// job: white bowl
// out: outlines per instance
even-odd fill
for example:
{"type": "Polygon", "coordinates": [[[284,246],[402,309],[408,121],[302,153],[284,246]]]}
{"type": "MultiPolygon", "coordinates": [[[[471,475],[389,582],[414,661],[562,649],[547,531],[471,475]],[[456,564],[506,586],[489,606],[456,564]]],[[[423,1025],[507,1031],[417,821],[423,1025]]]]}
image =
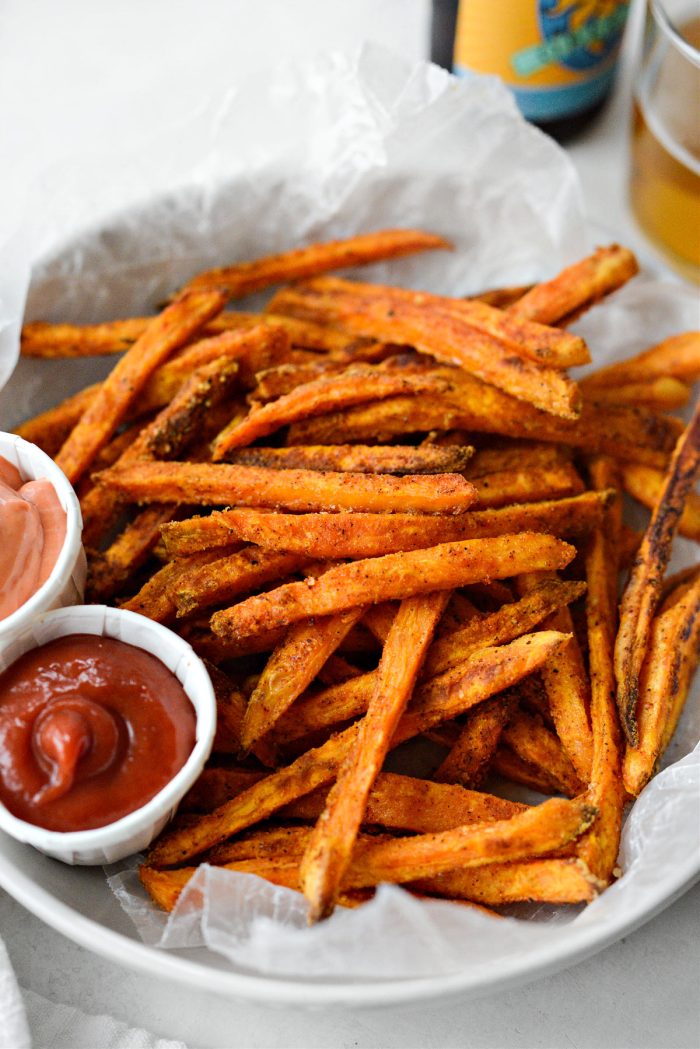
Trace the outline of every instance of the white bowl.
{"type": "Polygon", "coordinates": [[[157,657],[177,678],[193,705],[196,715],[196,743],[186,763],[166,786],[145,805],[110,824],[89,830],[65,832],[48,830],[14,817],[0,802],[0,828],[21,842],[28,843],[47,855],[72,865],[94,865],[111,863],[146,848],[174,815],[178,803],[199,776],[211,751],[216,725],[216,702],[211,681],[204,665],[188,643],[168,629],[136,613],[99,605],[88,605],[65,608],[38,617],[0,652],[0,674],[28,651],[58,638],[77,633],[114,638],[139,648],[157,657]]]}
{"type": "Polygon", "coordinates": [[[0,456],[6,459],[18,469],[23,481],[45,478],[50,481],[66,514],[66,537],[51,574],[41,587],[18,609],[0,621],[0,652],[12,638],[21,633],[36,616],[50,610],[76,604],[82,601],[86,577],[86,560],[82,542],[82,518],[78,499],[69,481],[53,460],[36,446],[13,434],[0,432],[0,456]]]}

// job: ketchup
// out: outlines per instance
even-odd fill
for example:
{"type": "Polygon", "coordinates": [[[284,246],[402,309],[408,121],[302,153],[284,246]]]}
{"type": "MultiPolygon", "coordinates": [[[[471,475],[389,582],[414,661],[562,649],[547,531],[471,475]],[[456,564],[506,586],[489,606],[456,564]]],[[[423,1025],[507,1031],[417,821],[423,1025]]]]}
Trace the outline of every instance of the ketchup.
{"type": "Polygon", "coordinates": [[[0,459],[0,621],[23,605],[47,580],[59,556],[66,534],[66,516],[54,488],[47,479],[39,479],[23,483],[18,471],[4,456],[0,459]]]}
{"type": "Polygon", "coordinates": [[[0,799],[9,811],[25,821],[56,831],[75,831],[104,826],[143,806],[175,776],[194,748],[196,719],[194,708],[176,677],[155,656],[118,640],[82,634],[65,636],[26,653],[0,676],[0,799]]]}

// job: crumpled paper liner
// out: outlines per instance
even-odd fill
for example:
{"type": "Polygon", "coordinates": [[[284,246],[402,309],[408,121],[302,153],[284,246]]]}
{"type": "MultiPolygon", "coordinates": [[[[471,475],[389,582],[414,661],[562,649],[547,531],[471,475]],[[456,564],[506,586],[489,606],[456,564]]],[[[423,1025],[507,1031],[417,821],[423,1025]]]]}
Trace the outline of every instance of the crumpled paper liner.
{"type": "MultiPolygon", "coordinates": [[[[575,172],[564,152],[520,118],[508,93],[489,77],[460,82],[426,63],[410,66],[383,50],[369,46],[358,55],[329,55],[312,64],[286,66],[247,81],[202,111],[197,122],[168,129],[130,155],[122,142],[119,157],[103,158],[92,196],[72,194],[70,171],[53,171],[50,217],[36,224],[32,258],[44,257],[34,270],[26,317],[87,322],[146,311],[199,268],[367,229],[416,225],[450,237],[455,253],[436,252],[365,269],[360,276],[455,294],[550,276],[590,248],[575,172]],[[159,186],[159,198],[143,202],[141,184],[159,186]]],[[[171,948],[206,947],[226,956],[238,970],[328,981],[351,981],[504,971],[547,944],[571,954],[593,934],[603,942],[612,926],[641,919],[697,870],[700,805],[700,751],[692,751],[700,733],[696,687],[665,760],[673,763],[646,788],[626,821],[619,860],[624,876],[587,908],[518,907],[511,913],[530,917],[494,919],[463,905],[417,899],[395,886],[382,886],[373,901],[309,929],[301,896],[251,876],[202,867],[169,917],[151,906],[138,882],[136,867],[110,873],[110,883],[145,942],[171,948]]],[[[581,319],[575,329],[588,340],[597,365],[639,350],[673,333],[698,326],[694,292],[679,284],[638,278],[581,319]]],[[[23,360],[0,398],[0,424],[6,428],[107,372],[110,361],[42,362],[23,360]]],[[[9,241],[0,252],[0,383],[13,365],[23,296],[19,277],[13,281],[9,241]]],[[[692,563],[698,553],[691,543],[678,541],[673,569],[692,563]]]]}

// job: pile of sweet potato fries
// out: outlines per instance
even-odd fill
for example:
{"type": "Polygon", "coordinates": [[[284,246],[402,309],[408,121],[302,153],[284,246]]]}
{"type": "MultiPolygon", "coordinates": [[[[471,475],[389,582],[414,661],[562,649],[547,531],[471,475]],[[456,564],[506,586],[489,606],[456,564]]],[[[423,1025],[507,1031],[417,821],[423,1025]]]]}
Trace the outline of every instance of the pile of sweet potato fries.
{"type": "Polygon", "coordinates": [[[89,563],[88,601],[115,601],[176,630],[207,660],[217,694],[218,726],[212,759],[140,871],[154,901],[170,910],[200,861],[254,874],[305,893],[311,921],[368,899],[380,881],[489,908],[521,901],[588,902],[615,877],[623,807],[643,789],[674,732],[699,654],[700,569],[665,578],[675,532],[700,541],[700,502],[693,488],[700,461],[699,410],[687,427],[668,411],[685,406],[700,375],[700,332],[686,332],[575,383],[566,369],[592,361],[587,344],[567,329],[572,320],[633,277],[638,267],[630,251],[612,245],[543,282],[462,299],[323,276],[330,271],[449,246],[443,239],[415,230],[387,230],[199,274],[156,315],[85,327],[32,323],[23,329],[22,352],[40,358],[122,353],[110,375],[17,430],[53,456],[80,493],[89,563]],[[230,300],[283,284],[260,315],[227,310],[230,300]],[[417,736],[432,741],[433,767],[419,776],[404,774],[417,736]],[[652,511],[643,536],[622,521],[624,491],[652,511]],[[532,806],[508,799],[508,780],[552,797],[532,806]],[[618,585],[629,570],[618,614],[618,585]]]}

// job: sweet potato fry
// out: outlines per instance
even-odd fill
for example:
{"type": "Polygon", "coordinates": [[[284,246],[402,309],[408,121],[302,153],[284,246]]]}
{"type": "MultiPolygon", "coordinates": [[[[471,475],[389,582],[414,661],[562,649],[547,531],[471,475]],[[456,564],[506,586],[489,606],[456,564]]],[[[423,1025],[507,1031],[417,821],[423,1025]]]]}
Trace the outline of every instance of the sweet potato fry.
{"type": "Polygon", "coordinates": [[[670,555],[672,542],[681,517],[687,496],[691,490],[700,469],[700,402],[696,407],[691,421],[678,442],[621,601],[619,630],[615,644],[615,670],[618,704],[627,741],[634,747],[638,742],[636,711],[639,695],[639,676],[644,658],[660,587],[670,555]]]}
{"type": "Polygon", "coordinates": [[[226,553],[240,549],[240,544],[230,544],[229,550],[201,551],[165,565],[147,580],[136,595],[123,603],[121,607],[137,612],[158,622],[169,623],[175,618],[177,610],[172,591],[180,575],[192,572],[193,568],[203,565],[222,557],[226,553]]]}
{"type": "Polygon", "coordinates": [[[167,553],[172,557],[184,556],[202,549],[212,549],[229,544],[237,539],[253,542],[267,549],[283,549],[321,558],[338,557],[371,557],[466,539],[488,538],[520,531],[536,531],[563,537],[584,535],[601,520],[607,498],[605,494],[588,492],[576,497],[467,513],[458,515],[370,514],[355,513],[343,516],[327,513],[297,515],[268,513],[245,509],[216,512],[207,517],[196,517],[165,526],[162,533],[167,553]]]}
{"type": "Polygon", "coordinates": [[[398,289],[387,289],[391,294],[369,295],[348,290],[338,292],[314,294],[313,284],[279,292],[271,305],[275,312],[290,313],[310,320],[326,320],[352,333],[391,342],[404,343],[447,364],[456,364],[478,378],[549,414],[575,420],[580,410],[578,386],[560,372],[523,357],[491,336],[471,326],[460,315],[406,301],[398,289]]]}
{"type": "Polygon", "coordinates": [[[526,901],[556,904],[572,904],[592,901],[603,887],[579,859],[536,859],[518,861],[505,864],[489,864],[479,868],[449,871],[428,879],[421,879],[412,885],[420,891],[456,899],[468,899],[490,906],[500,906],[526,901]]]}
{"type": "Polygon", "coordinates": [[[529,764],[517,755],[505,744],[501,743],[494,754],[491,765],[491,771],[503,778],[545,795],[549,795],[558,792],[558,787],[553,786],[552,780],[539,767],[529,764]]]}
{"type": "MultiPolygon", "coordinates": [[[[226,395],[236,372],[236,364],[217,360],[196,370],[172,399],[147,426],[143,427],[134,440],[130,442],[114,465],[119,466],[142,460],[173,458],[185,449],[199,432],[205,418],[226,395]]],[[[83,542],[94,547],[104,535],[108,533],[118,518],[123,504],[118,494],[102,485],[94,485],[81,500],[81,508],[83,519],[83,542]]]]}
{"type": "Polygon", "coordinates": [[[296,469],[339,472],[386,473],[399,475],[410,474],[433,474],[463,472],[474,450],[470,446],[444,448],[432,446],[413,447],[407,446],[316,445],[308,447],[298,446],[283,448],[270,448],[256,447],[241,449],[227,453],[226,461],[238,465],[265,467],[276,469],[296,469]]]}
{"type": "Polygon", "coordinates": [[[486,775],[502,734],[503,730],[515,711],[517,698],[507,693],[482,702],[468,714],[457,740],[436,770],[433,777],[436,781],[451,784],[460,784],[465,787],[476,787],[482,782],[486,775]]]}
{"type": "Polygon", "coordinates": [[[573,581],[544,580],[521,599],[504,605],[491,614],[473,619],[464,626],[434,641],[427,656],[422,677],[427,678],[443,672],[458,663],[476,649],[487,644],[501,644],[531,630],[558,609],[575,600],[585,592],[585,584],[573,581]]]}
{"type": "MultiPolygon", "coordinates": [[[[375,687],[376,670],[298,700],[293,709],[278,722],[274,734],[276,743],[284,744],[322,729],[328,729],[365,712],[375,687]]],[[[458,712],[462,713],[485,697],[477,692],[469,694],[474,698],[465,700],[472,676],[481,664],[481,654],[484,650],[482,640],[481,645],[475,644],[473,649],[465,654],[459,663],[419,684],[414,696],[414,705],[433,704],[439,706],[447,696],[459,699],[460,706],[458,712]]],[[[554,645],[555,650],[564,643],[564,635],[548,632],[527,637],[537,637],[535,645],[537,652],[540,645],[554,645]]],[[[532,642],[521,637],[522,649],[514,641],[507,647],[509,652],[515,653],[529,648],[532,642]]],[[[455,726],[448,741],[439,740],[448,746],[453,746],[459,736],[459,726],[455,726]]],[[[484,657],[487,661],[493,659],[490,647],[484,657]]]]}
{"type": "Polygon", "coordinates": [[[448,249],[452,246],[444,238],[418,230],[406,229],[387,229],[335,241],[315,244],[248,262],[237,263],[199,274],[188,283],[185,290],[198,289],[225,288],[229,298],[239,298],[277,284],[295,281],[331,271],[353,267],[404,256],[427,250],[448,249]]]}
{"type": "MultiPolygon", "coordinates": [[[[425,833],[449,829],[463,824],[505,819],[525,809],[524,805],[479,791],[468,790],[458,785],[435,782],[392,773],[379,773],[369,793],[362,821],[364,825],[376,825],[388,828],[425,833]]],[[[280,810],[279,817],[316,820],[323,811],[326,795],[323,791],[316,791],[301,798],[280,810]]]]}
{"type": "Polygon", "coordinates": [[[24,324],[21,335],[21,353],[25,356],[48,359],[80,357],[125,352],[142,335],[152,318],[146,317],[136,317],[86,326],[67,324],[52,324],[40,321],[24,324]]]}
{"type": "Polygon", "coordinates": [[[235,797],[267,775],[264,771],[228,767],[208,766],[203,771],[193,786],[187,793],[180,804],[179,813],[206,813],[235,797]]]}
{"type": "Polygon", "coordinates": [[[638,272],[637,262],[630,250],[614,245],[604,248],[599,248],[590,256],[566,268],[553,279],[536,285],[509,307],[508,311],[519,317],[537,321],[542,324],[562,324],[587,309],[606,295],[622,286],[638,272]]]}
{"type": "Polygon", "coordinates": [[[212,630],[224,637],[236,637],[254,633],[263,626],[286,625],[311,616],[329,614],[359,605],[403,598],[437,589],[450,589],[483,579],[502,578],[538,568],[563,567],[573,557],[573,547],[553,537],[534,533],[522,533],[517,538],[510,536],[440,545],[425,550],[396,554],[344,564],[332,569],[317,580],[288,584],[215,614],[211,622],[212,630]]]}
{"type": "MultiPolygon", "coordinates": [[[[614,535],[614,512],[605,524],[592,533],[586,550],[587,612],[593,753],[591,784],[587,795],[598,808],[599,812],[593,827],[577,844],[577,854],[596,878],[607,885],[613,874],[618,852],[625,792],[622,785],[620,728],[615,699],[614,652],[616,617],[615,603],[609,580],[610,570],[615,571],[616,559],[610,537],[614,535]]],[[[616,467],[604,458],[599,458],[590,464],[591,481],[595,487],[607,487],[614,478],[616,467]]]]}
{"type": "Polygon", "coordinates": [[[594,396],[598,388],[611,388],[671,377],[686,383],[692,383],[700,379],[700,331],[690,331],[672,336],[638,355],[597,370],[583,379],[581,385],[594,396]]]}
{"type": "Polygon", "coordinates": [[[70,433],[94,398],[101,384],[94,384],[70,396],[56,406],[25,421],[14,430],[16,434],[33,443],[54,458],[70,433]]]}
{"type": "Polygon", "coordinates": [[[642,462],[664,469],[683,426],[680,420],[630,406],[600,405],[584,399],[580,417],[574,420],[551,415],[457,369],[449,373],[452,388],[447,394],[426,394],[416,398],[397,397],[348,409],[294,424],[289,431],[287,444],[326,444],[374,440],[383,443],[401,434],[438,430],[463,429],[468,431],[501,434],[505,436],[558,442],[590,452],[604,452],[621,459],[642,462]]]}
{"type": "Polygon", "coordinates": [[[298,420],[320,415],[349,406],[393,396],[437,392],[446,387],[443,379],[429,372],[422,374],[403,374],[397,371],[381,372],[366,365],[356,365],[338,375],[324,377],[297,387],[287,394],[251,411],[243,421],[222,431],[212,446],[212,458],[216,461],[224,460],[230,451],[250,444],[254,441],[298,420]]]}
{"type": "Polygon", "coordinates": [[[584,485],[572,464],[565,463],[560,465],[541,469],[530,468],[505,470],[487,474],[472,479],[478,497],[475,505],[479,509],[496,508],[511,504],[518,504],[562,498],[577,495],[584,491],[584,485]]]}
{"type": "Polygon", "coordinates": [[[571,463],[571,452],[568,448],[549,443],[530,441],[506,441],[502,440],[493,447],[479,447],[464,469],[465,476],[472,480],[488,475],[504,471],[520,470],[525,471],[555,468],[571,463]]]}
{"type": "Polygon", "coordinates": [[[663,607],[653,621],[648,650],[640,677],[640,697],[638,713],[639,742],[636,747],[627,746],[623,763],[623,780],[627,792],[637,797],[652,775],[657,761],[674,728],[686,697],[689,684],[700,653],[700,575],[695,580],[678,588],[681,592],[675,601],[670,601],[665,611],[663,607]]]}
{"type": "Polygon", "coordinates": [[[154,504],[141,512],[128,524],[103,554],[97,553],[90,557],[88,569],[87,595],[90,601],[99,603],[108,600],[125,587],[133,572],[143,564],[160,537],[160,527],[171,521],[176,512],[175,508],[165,505],[154,504]]]}
{"type": "Polygon", "coordinates": [[[301,885],[309,903],[309,920],[318,921],[332,913],[342,879],[349,863],[370,790],[381,768],[399,719],[411,695],[423,659],[450,596],[448,590],[411,598],[402,601],[387,638],[376,677],[375,688],[352,751],[340,770],[307,846],[301,865],[301,885]]]}
{"type": "Polygon", "coordinates": [[[281,470],[224,464],[162,463],[143,462],[114,467],[96,476],[99,485],[106,485],[127,500],[137,502],[164,502],[223,506],[233,503],[298,511],[350,511],[389,513],[400,510],[421,513],[463,513],[477,497],[473,486],[458,474],[392,476],[295,470],[281,470]]]}
{"type": "Polygon", "coordinates": [[[528,764],[534,766],[549,779],[554,788],[565,795],[573,797],[582,792],[585,787],[577,775],[560,742],[555,735],[548,730],[537,715],[519,711],[511,718],[502,735],[503,740],[514,753],[528,764]]]}
{"type": "Polygon", "coordinates": [[[364,613],[363,607],[332,616],[298,623],[291,627],[284,639],[274,650],[250,698],[243,723],[242,738],[243,747],[247,750],[271,729],[275,723],[311,682],[329,657],[364,613]]]}
{"type": "MultiPolygon", "coordinates": [[[[487,303],[482,298],[466,299],[452,298],[390,286],[364,283],[333,278],[319,278],[292,290],[305,296],[308,292],[311,305],[325,304],[329,312],[329,321],[343,323],[349,316],[348,306],[363,299],[390,304],[398,304],[421,309],[427,314],[444,313],[462,320],[472,328],[498,341],[511,351],[529,360],[562,368],[589,363],[590,357],[583,339],[520,317],[515,311],[506,312],[487,303]]],[[[275,298],[279,303],[301,301],[290,296],[288,301],[284,290],[275,298]]],[[[353,316],[352,327],[358,323],[353,316]]]]}
{"type": "Polygon", "coordinates": [[[255,546],[248,546],[227,556],[177,572],[170,586],[170,592],[176,606],[178,616],[188,615],[202,608],[226,601],[241,594],[250,592],[310,565],[309,559],[296,554],[262,550],[255,546]]]}
{"type": "Polygon", "coordinates": [[[592,805],[578,800],[550,799],[540,805],[513,816],[509,820],[465,826],[442,832],[373,843],[368,842],[359,850],[348,871],[344,883],[345,887],[359,888],[384,882],[404,882],[432,876],[457,867],[461,870],[490,863],[527,859],[558,849],[579,837],[593,822],[597,811],[592,805]]]}
{"type": "MultiPolygon", "coordinates": [[[[662,472],[640,464],[624,463],[621,467],[622,482],[625,490],[646,507],[653,510],[659,500],[664,483],[664,476],[662,472]]],[[[690,490],[686,497],[685,504],[678,523],[678,534],[700,543],[700,497],[694,490],[690,490]]]]}
{"type": "Polygon", "coordinates": [[[534,286],[532,285],[521,285],[515,286],[502,287],[485,290],[474,296],[472,298],[485,303],[499,309],[504,309],[511,305],[519,299],[534,286]]]}
{"type": "Polygon", "coordinates": [[[617,385],[591,387],[589,391],[599,405],[606,404],[634,405],[660,411],[666,411],[687,406],[693,391],[690,385],[668,375],[650,381],[617,385]]]}
{"type": "MultiPolygon", "coordinates": [[[[572,635],[569,645],[560,652],[556,663],[544,667],[541,676],[548,703],[548,708],[559,738],[580,779],[585,785],[590,781],[592,754],[592,740],[589,722],[590,688],[582,655],[575,634],[571,616],[566,606],[561,606],[547,618],[545,627],[572,635]]],[[[519,592],[526,595],[543,584],[543,573],[534,573],[520,578],[517,582],[519,592]]],[[[524,758],[522,753],[510,743],[511,747],[524,758]]]]}
{"type": "MultiPolygon", "coordinates": [[[[333,780],[341,763],[351,751],[357,737],[358,725],[352,725],[319,747],[308,751],[288,766],[269,776],[190,826],[165,832],[158,840],[149,858],[149,863],[157,867],[181,863],[226,839],[238,831],[260,821],[294,800],[333,780]]],[[[392,741],[392,747],[425,731],[511,685],[536,669],[557,650],[565,638],[553,632],[540,632],[498,648],[484,649],[465,663],[462,678],[450,688],[434,688],[420,696],[400,720],[392,741]]]]}
{"type": "Polygon", "coordinates": [[[160,364],[222,309],[226,299],[221,292],[211,291],[186,295],[153,319],[141,336],[120,360],[107,378],[58,453],[56,461],[72,483],[78,480],[90,466],[96,454],[110,438],[124,418],[149,378],[160,364]]]}

